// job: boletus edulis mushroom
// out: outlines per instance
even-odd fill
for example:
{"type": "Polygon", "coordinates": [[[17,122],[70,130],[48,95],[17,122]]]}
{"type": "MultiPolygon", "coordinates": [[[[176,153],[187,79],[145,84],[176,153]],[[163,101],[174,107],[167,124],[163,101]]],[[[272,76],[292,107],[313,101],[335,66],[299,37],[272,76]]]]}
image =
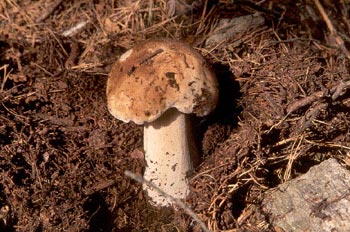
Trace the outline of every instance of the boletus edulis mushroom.
{"type": "MultiPolygon", "coordinates": [[[[198,154],[194,143],[188,114],[193,113],[198,116],[205,116],[214,110],[218,100],[218,84],[215,76],[202,56],[193,48],[182,42],[171,40],[150,40],[134,47],[123,54],[112,67],[107,84],[107,101],[108,109],[113,116],[126,123],[130,121],[140,125],[144,125],[144,146],[146,166],[144,174],[144,178],[157,186],[174,198],[185,199],[189,192],[188,176],[193,169],[193,163],[198,154]]],[[[172,202],[154,189],[144,184],[143,188],[155,206],[170,206],[172,202]]]]}

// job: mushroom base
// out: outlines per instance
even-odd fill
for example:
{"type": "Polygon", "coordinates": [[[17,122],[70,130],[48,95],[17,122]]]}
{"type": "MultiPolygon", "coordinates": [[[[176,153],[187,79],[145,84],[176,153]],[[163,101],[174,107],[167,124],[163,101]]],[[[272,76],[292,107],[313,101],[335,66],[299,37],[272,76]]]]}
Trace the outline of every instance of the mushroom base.
{"type": "MultiPolygon", "coordinates": [[[[197,158],[197,154],[191,134],[190,121],[188,115],[182,113],[175,109],[170,109],[161,116],[160,118],[153,122],[145,124],[144,131],[144,139],[145,159],[147,164],[144,175],[144,179],[148,180],[168,194],[174,197],[174,198],[183,199],[187,197],[189,193],[189,186],[187,177],[193,169],[193,161],[197,158]]],[[[143,188],[147,193],[150,198],[152,203],[157,206],[170,206],[173,202],[154,189],[144,184],[143,188]]]]}

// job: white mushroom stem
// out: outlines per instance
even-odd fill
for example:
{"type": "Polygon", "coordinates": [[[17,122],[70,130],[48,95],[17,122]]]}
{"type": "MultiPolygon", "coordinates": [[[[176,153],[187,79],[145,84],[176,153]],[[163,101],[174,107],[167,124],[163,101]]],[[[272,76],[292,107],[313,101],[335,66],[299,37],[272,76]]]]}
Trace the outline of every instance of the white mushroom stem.
{"type": "MultiPolygon", "coordinates": [[[[145,179],[150,181],[168,194],[174,197],[174,198],[183,199],[187,197],[189,193],[189,185],[187,177],[193,169],[193,163],[196,158],[196,151],[191,133],[189,116],[180,112],[175,109],[170,109],[154,122],[146,123],[144,129],[144,139],[145,159],[147,164],[144,175],[145,179]]],[[[150,198],[152,203],[157,206],[169,206],[173,203],[159,192],[145,184],[143,187],[150,198]]]]}

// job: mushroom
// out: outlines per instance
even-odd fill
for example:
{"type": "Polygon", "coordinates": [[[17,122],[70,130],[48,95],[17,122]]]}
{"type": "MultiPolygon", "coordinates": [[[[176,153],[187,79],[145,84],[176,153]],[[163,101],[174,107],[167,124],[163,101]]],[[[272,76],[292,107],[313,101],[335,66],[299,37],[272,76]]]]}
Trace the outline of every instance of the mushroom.
{"type": "MultiPolygon", "coordinates": [[[[144,125],[144,147],[146,164],[144,178],[160,188],[169,195],[179,199],[185,199],[189,193],[188,177],[193,169],[195,161],[198,157],[191,132],[189,114],[193,113],[199,116],[204,116],[210,113],[215,108],[218,98],[218,84],[215,76],[202,56],[193,48],[182,42],[171,40],[150,40],[127,51],[120,57],[112,67],[107,84],[107,101],[108,109],[113,116],[126,123],[132,121],[137,124],[144,125]]],[[[143,188],[155,206],[170,206],[172,202],[154,189],[144,184],[143,188]]]]}

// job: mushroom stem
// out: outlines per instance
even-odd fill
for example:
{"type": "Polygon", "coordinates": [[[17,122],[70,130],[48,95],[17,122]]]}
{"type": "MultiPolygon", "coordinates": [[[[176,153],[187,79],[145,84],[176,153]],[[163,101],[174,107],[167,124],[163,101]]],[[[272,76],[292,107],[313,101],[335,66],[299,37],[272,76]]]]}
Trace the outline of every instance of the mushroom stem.
{"type": "MultiPolygon", "coordinates": [[[[189,193],[189,186],[187,177],[193,169],[193,164],[197,157],[197,154],[191,133],[189,116],[180,112],[175,109],[170,109],[159,118],[151,123],[146,123],[144,129],[144,138],[145,160],[147,164],[144,175],[145,179],[150,181],[168,194],[176,198],[182,199],[186,198],[189,193]]],[[[144,184],[143,188],[147,193],[150,198],[152,203],[157,206],[169,206],[174,202],[172,202],[156,190],[144,184]]]]}

